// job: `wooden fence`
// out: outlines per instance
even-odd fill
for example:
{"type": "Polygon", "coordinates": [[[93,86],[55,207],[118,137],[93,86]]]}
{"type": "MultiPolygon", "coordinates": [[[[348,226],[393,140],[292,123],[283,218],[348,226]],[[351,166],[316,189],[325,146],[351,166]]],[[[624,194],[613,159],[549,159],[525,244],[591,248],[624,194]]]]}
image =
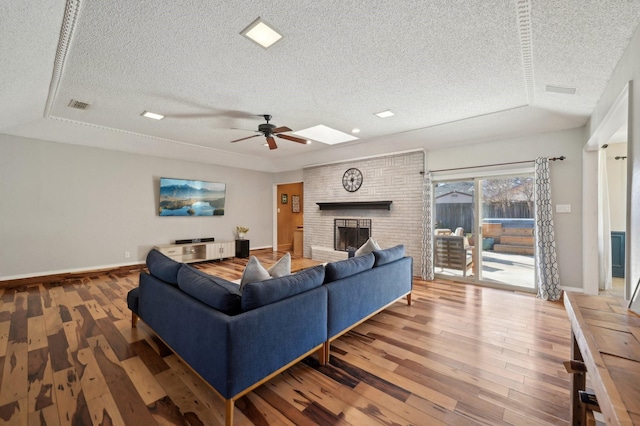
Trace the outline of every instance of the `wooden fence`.
{"type": "MultiPolygon", "coordinates": [[[[466,233],[472,233],[474,220],[473,204],[469,203],[447,203],[445,204],[436,204],[435,224],[437,228],[447,228],[453,231],[458,227],[463,227],[466,233]]],[[[483,205],[483,217],[488,218],[533,218],[533,212],[528,203],[524,201],[520,202],[513,202],[505,208],[498,204],[483,205]]]]}

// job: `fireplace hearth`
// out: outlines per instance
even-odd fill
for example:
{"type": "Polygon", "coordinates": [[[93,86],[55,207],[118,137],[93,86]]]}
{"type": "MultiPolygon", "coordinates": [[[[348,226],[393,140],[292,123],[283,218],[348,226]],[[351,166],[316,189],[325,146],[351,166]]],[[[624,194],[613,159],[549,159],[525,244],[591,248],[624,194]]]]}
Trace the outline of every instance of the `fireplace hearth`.
{"type": "Polygon", "coordinates": [[[371,219],[334,219],[334,249],[338,251],[345,251],[356,250],[366,242],[371,236],[371,219]]]}

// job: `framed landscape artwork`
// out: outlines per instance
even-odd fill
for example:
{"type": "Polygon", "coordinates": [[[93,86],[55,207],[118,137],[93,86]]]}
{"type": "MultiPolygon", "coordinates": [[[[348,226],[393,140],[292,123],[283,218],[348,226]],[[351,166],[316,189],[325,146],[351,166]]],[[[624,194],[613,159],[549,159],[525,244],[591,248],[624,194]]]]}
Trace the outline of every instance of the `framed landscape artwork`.
{"type": "Polygon", "coordinates": [[[193,180],[165,178],[160,178],[160,188],[158,212],[160,216],[220,216],[224,215],[224,209],[226,194],[226,184],[193,180]]]}

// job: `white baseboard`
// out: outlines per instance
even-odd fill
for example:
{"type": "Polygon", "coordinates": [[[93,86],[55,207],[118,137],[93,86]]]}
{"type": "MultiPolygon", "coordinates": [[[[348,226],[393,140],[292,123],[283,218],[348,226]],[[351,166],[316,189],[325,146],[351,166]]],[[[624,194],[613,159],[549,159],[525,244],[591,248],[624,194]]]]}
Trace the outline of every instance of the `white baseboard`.
{"type": "Polygon", "coordinates": [[[560,286],[561,289],[565,291],[572,292],[580,293],[584,293],[584,289],[582,288],[572,287],[564,286],[560,286]]]}

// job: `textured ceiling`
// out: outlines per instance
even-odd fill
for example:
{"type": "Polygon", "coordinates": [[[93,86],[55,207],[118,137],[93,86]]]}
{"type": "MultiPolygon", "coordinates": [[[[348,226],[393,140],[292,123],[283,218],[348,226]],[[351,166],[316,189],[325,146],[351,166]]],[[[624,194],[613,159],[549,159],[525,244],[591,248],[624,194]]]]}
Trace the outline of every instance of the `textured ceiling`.
{"type": "Polygon", "coordinates": [[[313,1],[209,1],[172,2],[116,0],[34,0],[27,2],[4,2],[0,7],[3,58],[1,79],[0,132],[61,142],[270,171],[288,170],[320,162],[415,148],[430,149],[581,126],[586,122],[640,19],[640,0],[592,1],[579,0],[439,1],[402,2],[317,0],[313,1]],[[321,144],[301,145],[280,139],[274,152],[263,146],[262,136],[233,144],[229,141],[252,135],[265,113],[273,115],[272,123],[297,130],[323,124],[347,133],[357,126],[360,140],[337,146],[321,144]],[[266,51],[238,34],[259,16],[285,34],[282,40],[266,51]],[[546,85],[576,87],[576,95],[544,92],[546,85]],[[156,122],[139,116],[145,109],[167,116],[156,122]],[[71,98],[91,104],[87,111],[68,108],[71,98]],[[397,115],[381,120],[372,114],[389,108],[397,115]]]}

